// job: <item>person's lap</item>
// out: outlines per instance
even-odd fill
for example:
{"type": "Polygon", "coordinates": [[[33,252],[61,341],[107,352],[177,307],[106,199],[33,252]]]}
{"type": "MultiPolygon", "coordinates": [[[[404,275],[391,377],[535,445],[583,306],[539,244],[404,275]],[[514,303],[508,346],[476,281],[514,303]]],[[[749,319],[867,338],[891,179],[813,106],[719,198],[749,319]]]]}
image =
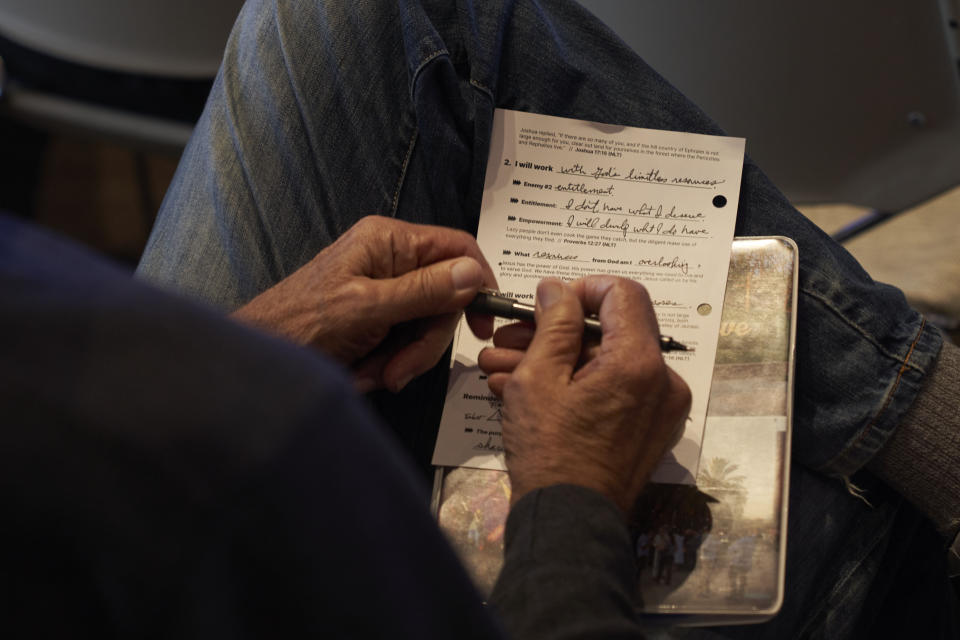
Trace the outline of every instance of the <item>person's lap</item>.
{"type": "MultiPolygon", "coordinates": [[[[140,276],[231,310],[294,271],[364,215],[376,213],[413,221],[476,230],[493,109],[500,107],[634,126],[721,134],[717,126],[581,8],[571,2],[430,3],[401,0],[375,3],[249,3],[238,21],[210,99],[165,201],[139,271],[140,276]]],[[[880,590],[870,591],[894,528],[919,521],[917,515],[881,486],[871,493],[872,508],[847,493],[838,478],[853,475],[880,448],[910,404],[939,349],[940,339],[895,289],[874,283],[847,253],[796,212],[749,158],[744,169],[737,235],[787,235],[799,243],[801,260],[796,389],[790,540],[807,542],[802,550],[792,543],[788,569],[788,599],[774,623],[735,632],[773,636],[802,628],[811,636],[849,622],[880,590]]],[[[444,362],[396,396],[375,393],[374,402],[425,471],[439,420],[446,378],[444,362]]]]}

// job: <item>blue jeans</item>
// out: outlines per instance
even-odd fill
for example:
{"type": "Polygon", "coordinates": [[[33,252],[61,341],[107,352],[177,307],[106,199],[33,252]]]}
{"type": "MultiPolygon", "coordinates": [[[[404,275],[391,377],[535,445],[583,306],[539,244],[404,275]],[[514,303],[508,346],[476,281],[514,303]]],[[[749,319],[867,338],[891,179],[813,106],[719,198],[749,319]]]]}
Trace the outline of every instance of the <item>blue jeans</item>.
{"type": "MultiPolygon", "coordinates": [[[[163,205],[138,273],[142,277],[229,310],[293,272],[363,216],[373,213],[476,231],[493,111],[499,107],[650,128],[721,134],[722,130],[590,14],[570,0],[307,2],[248,1],[234,29],[212,93],[163,205]]],[[[939,350],[941,338],[893,287],[874,282],[849,254],[798,213],[748,157],[744,169],[736,235],[786,235],[796,240],[800,251],[800,284],[787,595],[781,615],[760,626],[684,632],[703,636],[853,637],[888,609],[889,600],[934,602],[946,584],[901,579],[897,568],[927,552],[943,557],[915,510],[861,469],[887,440],[916,395],[939,350]],[[870,507],[844,489],[845,478],[869,489],[870,507]]],[[[442,403],[447,368],[441,365],[396,396],[378,394],[372,399],[419,463],[429,460],[442,403]]]]}

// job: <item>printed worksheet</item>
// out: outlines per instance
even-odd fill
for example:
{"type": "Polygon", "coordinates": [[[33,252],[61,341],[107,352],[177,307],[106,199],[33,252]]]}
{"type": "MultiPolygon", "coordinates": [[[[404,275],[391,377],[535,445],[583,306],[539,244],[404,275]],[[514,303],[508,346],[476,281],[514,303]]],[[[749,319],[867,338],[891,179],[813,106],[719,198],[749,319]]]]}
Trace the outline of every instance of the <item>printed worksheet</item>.
{"type": "MultiPolygon", "coordinates": [[[[532,304],[538,281],[549,276],[573,280],[592,274],[611,274],[631,278],[645,285],[653,300],[661,332],[696,350],[664,353],[667,363],[683,377],[693,393],[691,413],[682,441],[665,457],[654,476],[655,481],[692,484],[696,474],[709,394],[739,195],[745,139],[635,128],[498,109],[495,115],[477,238],[481,249],[494,270],[502,294],[532,304]]],[[[482,346],[462,320],[455,339],[447,393],[433,465],[504,469],[499,400],[491,393],[476,361],[482,346]]]]}

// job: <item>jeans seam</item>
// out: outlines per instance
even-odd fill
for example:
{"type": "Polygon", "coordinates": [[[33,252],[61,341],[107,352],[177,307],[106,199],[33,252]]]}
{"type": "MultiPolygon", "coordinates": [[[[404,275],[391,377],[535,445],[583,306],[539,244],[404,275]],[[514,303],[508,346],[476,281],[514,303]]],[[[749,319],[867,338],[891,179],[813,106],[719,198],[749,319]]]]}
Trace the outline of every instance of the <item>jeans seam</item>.
{"type": "Polygon", "coordinates": [[[491,89],[481,82],[477,80],[471,78],[469,81],[472,86],[479,89],[487,94],[492,101],[493,99],[493,93],[491,89]]]}
{"type": "Polygon", "coordinates": [[[817,300],[833,313],[843,322],[852,328],[875,347],[881,354],[898,362],[905,367],[909,367],[915,370],[919,373],[924,374],[925,370],[923,368],[908,362],[909,357],[912,353],[917,341],[922,333],[925,324],[925,320],[921,315],[921,327],[906,357],[902,358],[884,347],[868,333],[856,323],[849,319],[835,306],[825,297],[817,292],[807,288],[802,287],[799,291],[817,300]]]}
{"type": "Polygon", "coordinates": [[[414,91],[420,75],[424,68],[424,67],[437,58],[444,55],[449,56],[449,51],[445,48],[441,48],[424,58],[414,71],[411,77],[410,86],[410,95],[411,103],[415,104],[414,91]]]}
{"type": "MultiPolygon", "coordinates": [[[[241,178],[250,200],[253,209],[256,213],[256,220],[264,237],[271,237],[264,223],[267,216],[257,197],[257,192],[253,185],[252,174],[247,162],[247,155],[242,150],[242,145],[241,137],[236,125],[239,119],[234,109],[235,105],[232,94],[227,87],[227,74],[224,70],[222,79],[224,98],[224,114],[223,119],[228,131],[229,144],[235,156],[241,178]]],[[[282,261],[272,237],[269,242],[263,243],[270,249],[269,260],[264,262],[272,282],[277,282],[285,275],[281,266],[282,261]]],[[[226,222],[226,218],[218,219],[221,225],[226,222]]],[[[227,252],[228,259],[234,261],[233,257],[227,252]]],[[[222,65],[226,68],[227,62],[222,65]]],[[[233,227],[231,231],[237,231],[233,227]]]]}
{"type": "Polygon", "coordinates": [[[418,136],[418,128],[414,127],[413,133],[404,158],[394,194],[392,202],[391,217],[396,218],[398,210],[400,194],[405,180],[405,178],[418,136]]]}
{"type": "MultiPolygon", "coordinates": [[[[819,467],[818,471],[831,475],[837,473],[836,467],[842,463],[848,467],[850,453],[858,448],[861,442],[873,429],[892,403],[907,367],[923,372],[923,370],[909,362],[924,332],[927,320],[921,315],[921,324],[911,344],[908,352],[902,363],[895,380],[887,393],[879,410],[859,432],[854,440],[843,447],[841,451],[827,462],[819,467]]],[[[839,472],[846,479],[851,471],[845,469],[839,472]]],[[[851,493],[856,497],[866,500],[862,495],[851,493]]],[[[871,456],[877,452],[873,451],[871,456]]]]}
{"type": "Polygon", "coordinates": [[[316,164],[318,156],[316,140],[312,133],[312,129],[308,125],[302,96],[292,74],[291,58],[287,51],[287,44],[284,38],[285,30],[280,27],[279,7],[275,6],[273,19],[276,26],[277,36],[279,43],[279,53],[283,61],[284,72],[302,129],[310,151],[314,174],[320,173],[316,164]]]}
{"type": "Polygon", "coordinates": [[[913,341],[902,365],[899,370],[896,378],[881,408],[874,417],[851,444],[846,449],[856,447],[865,436],[867,432],[871,430],[890,405],[900,385],[903,375],[907,368],[910,358],[914,352],[917,344],[922,336],[926,323],[926,319],[921,316],[921,324],[913,341]]]}
{"type": "MultiPolygon", "coordinates": [[[[400,193],[401,191],[418,136],[419,129],[416,125],[405,155],[396,187],[393,198],[391,216],[395,218],[398,210],[400,193]]],[[[449,51],[445,48],[440,48],[424,58],[414,71],[411,78],[410,85],[410,96],[411,104],[416,104],[414,93],[419,77],[425,66],[437,58],[444,55],[449,56],[449,51]]]]}

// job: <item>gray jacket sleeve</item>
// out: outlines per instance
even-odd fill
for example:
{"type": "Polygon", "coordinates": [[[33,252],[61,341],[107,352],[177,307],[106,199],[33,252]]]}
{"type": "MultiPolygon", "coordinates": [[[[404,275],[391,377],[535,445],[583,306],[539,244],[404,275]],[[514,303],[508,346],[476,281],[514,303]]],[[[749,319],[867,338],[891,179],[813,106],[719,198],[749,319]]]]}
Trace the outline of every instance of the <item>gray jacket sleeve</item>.
{"type": "Polygon", "coordinates": [[[573,485],[560,485],[534,491],[522,497],[511,510],[505,530],[505,563],[490,599],[512,638],[519,640],[538,638],[562,639],[587,638],[642,638],[638,613],[635,608],[635,564],[630,537],[622,515],[614,504],[594,491],[573,485]]]}

